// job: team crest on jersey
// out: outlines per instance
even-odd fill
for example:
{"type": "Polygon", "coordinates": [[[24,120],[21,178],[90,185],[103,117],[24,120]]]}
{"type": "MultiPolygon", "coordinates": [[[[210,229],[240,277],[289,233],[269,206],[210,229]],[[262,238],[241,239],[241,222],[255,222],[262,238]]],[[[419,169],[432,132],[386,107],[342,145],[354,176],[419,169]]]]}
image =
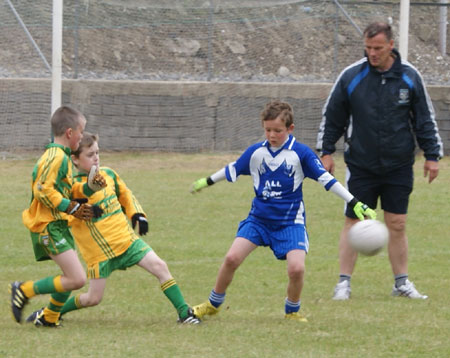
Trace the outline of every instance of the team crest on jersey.
{"type": "Polygon", "coordinates": [[[285,175],[292,176],[293,172],[294,172],[293,169],[293,165],[287,164],[286,160],[285,159],[282,165],[283,169],[285,175]]]}
{"type": "Polygon", "coordinates": [[[399,99],[398,103],[401,104],[405,104],[409,103],[409,90],[407,89],[400,89],[399,92],[399,99]]]}
{"type": "Polygon", "coordinates": [[[269,169],[264,159],[263,159],[259,167],[259,171],[260,175],[264,175],[266,173],[267,169],[269,169]]]}
{"type": "Polygon", "coordinates": [[[46,236],[42,236],[42,243],[44,246],[48,246],[49,244],[49,239],[48,235],[44,235],[46,236]]]}

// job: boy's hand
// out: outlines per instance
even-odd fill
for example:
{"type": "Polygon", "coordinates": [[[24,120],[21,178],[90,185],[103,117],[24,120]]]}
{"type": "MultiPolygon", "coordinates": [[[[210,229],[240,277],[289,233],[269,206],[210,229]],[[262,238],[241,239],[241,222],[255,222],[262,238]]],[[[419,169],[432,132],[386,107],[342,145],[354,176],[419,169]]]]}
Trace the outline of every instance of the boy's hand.
{"type": "Polygon", "coordinates": [[[208,178],[202,178],[197,180],[191,185],[190,192],[193,194],[200,191],[204,188],[208,186],[207,179],[208,178]]]}
{"type": "Polygon", "coordinates": [[[107,186],[105,178],[100,174],[99,175],[99,171],[98,167],[94,165],[94,166],[91,167],[88,178],[88,185],[91,190],[95,192],[96,192],[102,189],[107,186]]]}
{"type": "Polygon", "coordinates": [[[353,208],[354,212],[359,219],[364,220],[366,216],[367,218],[375,220],[376,218],[376,212],[365,204],[359,201],[358,201],[353,208]]]}
{"type": "Polygon", "coordinates": [[[148,233],[148,222],[144,214],[140,213],[137,213],[132,216],[132,226],[134,230],[136,226],[136,223],[140,223],[139,224],[138,230],[140,236],[145,235],[148,233]]]}
{"type": "Polygon", "coordinates": [[[66,213],[75,217],[81,220],[87,221],[93,218],[94,217],[94,213],[91,205],[87,203],[87,199],[77,199],[71,201],[66,211],[66,213]]]}

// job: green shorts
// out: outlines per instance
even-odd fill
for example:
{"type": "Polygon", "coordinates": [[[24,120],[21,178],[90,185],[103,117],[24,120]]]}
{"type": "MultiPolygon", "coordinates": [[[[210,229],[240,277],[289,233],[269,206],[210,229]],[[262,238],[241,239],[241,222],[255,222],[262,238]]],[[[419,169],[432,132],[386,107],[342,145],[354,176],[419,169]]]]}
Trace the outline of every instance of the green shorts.
{"type": "Polygon", "coordinates": [[[31,236],[34,253],[37,261],[42,261],[51,259],[49,255],[57,255],[62,253],[71,249],[75,249],[74,240],[73,236],[68,226],[68,222],[64,220],[50,222],[41,233],[35,233],[31,232],[31,236]]]}
{"type": "Polygon", "coordinates": [[[87,269],[87,275],[89,279],[108,278],[114,270],[125,270],[129,267],[133,266],[139,263],[142,259],[148,252],[152,251],[152,249],[146,242],[141,239],[138,239],[131,244],[131,245],[124,253],[117,257],[97,263],[93,265],[89,265],[87,269]]]}

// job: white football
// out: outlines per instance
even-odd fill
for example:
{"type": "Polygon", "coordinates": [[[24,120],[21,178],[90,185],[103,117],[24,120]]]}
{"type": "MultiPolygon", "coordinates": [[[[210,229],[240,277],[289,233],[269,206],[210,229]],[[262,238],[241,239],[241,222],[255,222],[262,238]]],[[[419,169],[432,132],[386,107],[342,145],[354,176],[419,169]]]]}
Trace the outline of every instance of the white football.
{"type": "Polygon", "coordinates": [[[373,256],[380,252],[387,243],[389,238],[388,230],[384,223],[376,220],[367,219],[367,220],[360,221],[351,227],[348,233],[348,239],[351,246],[355,251],[367,256],[373,256]]]}

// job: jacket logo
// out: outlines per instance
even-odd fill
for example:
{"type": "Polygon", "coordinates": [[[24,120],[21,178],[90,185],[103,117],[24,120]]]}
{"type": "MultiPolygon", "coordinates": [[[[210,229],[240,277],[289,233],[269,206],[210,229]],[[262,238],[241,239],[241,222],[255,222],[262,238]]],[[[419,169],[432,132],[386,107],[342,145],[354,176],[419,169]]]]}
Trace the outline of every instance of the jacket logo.
{"type": "Polygon", "coordinates": [[[399,92],[399,99],[398,103],[401,104],[405,104],[409,103],[409,93],[408,89],[400,89],[399,92]]]}

